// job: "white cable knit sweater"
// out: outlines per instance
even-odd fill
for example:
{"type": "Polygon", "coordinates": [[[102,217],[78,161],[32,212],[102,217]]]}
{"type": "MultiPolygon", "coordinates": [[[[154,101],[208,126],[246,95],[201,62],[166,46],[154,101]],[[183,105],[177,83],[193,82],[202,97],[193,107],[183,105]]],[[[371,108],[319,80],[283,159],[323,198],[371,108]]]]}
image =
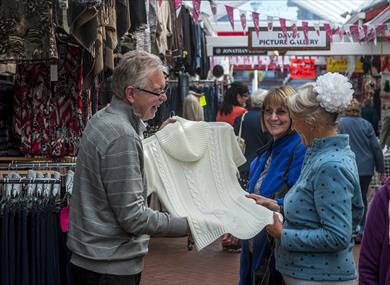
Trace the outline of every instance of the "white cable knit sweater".
{"type": "Polygon", "coordinates": [[[254,200],[245,197],[246,192],[240,187],[237,178],[237,167],[246,162],[238,146],[232,127],[225,123],[217,123],[195,122],[178,117],[176,123],[167,126],[153,136],[148,138],[143,141],[145,157],[145,168],[148,184],[148,194],[156,192],[163,203],[170,213],[183,217],[187,217],[197,250],[200,250],[210,244],[225,233],[230,233],[234,236],[241,239],[249,239],[253,237],[263,229],[265,225],[273,223],[272,212],[264,207],[255,204],[254,200]]]}

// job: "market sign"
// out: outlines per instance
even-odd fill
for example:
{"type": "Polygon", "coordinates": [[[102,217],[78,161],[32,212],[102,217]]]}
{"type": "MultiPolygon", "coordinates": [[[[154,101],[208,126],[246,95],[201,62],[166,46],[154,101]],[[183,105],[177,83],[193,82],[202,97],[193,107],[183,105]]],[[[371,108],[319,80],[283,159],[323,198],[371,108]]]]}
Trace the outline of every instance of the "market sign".
{"type": "Polygon", "coordinates": [[[293,38],[293,33],[290,28],[286,28],[287,30],[286,37],[281,28],[276,27],[272,30],[268,31],[268,29],[263,27],[259,28],[259,38],[253,26],[248,29],[248,49],[253,51],[286,50],[330,50],[330,43],[325,31],[321,29],[318,34],[314,27],[308,27],[307,42],[305,40],[304,33],[300,27],[297,28],[296,36],[293,38]]]}
{"type": "Polygon", "coordinates": [[[290,78],[315,78],[316,76],[315,60],[312,58],[292,58],[290,62],[290,78]]]}
{"type": "Polygon", "coordinates": [[[249,50],[248,47],[213,47],[213,55],[216,56],[223,56],[242,55],[262,55],[266,54],[266,51],[257,51],[249,50]]]}
{"type": "MultiPolygon", "coordinates": [[[[346,72],[348,71],[348,67],[349,59],[348,57],[328,57],[327,60],[326,68],[327,72],[346,72]]],[[[357,73],[363,73],[362,62],[361,64],[360,57],[355,57],[355,67],[354,72],[357,73]]]]}

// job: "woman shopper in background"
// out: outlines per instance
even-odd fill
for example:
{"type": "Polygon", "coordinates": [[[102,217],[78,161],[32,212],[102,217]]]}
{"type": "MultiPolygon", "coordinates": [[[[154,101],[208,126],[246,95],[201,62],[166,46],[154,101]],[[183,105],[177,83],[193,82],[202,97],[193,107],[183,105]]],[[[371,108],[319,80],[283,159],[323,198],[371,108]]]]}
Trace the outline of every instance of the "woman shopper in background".
{"type": "Polygon", "coordinates": [[[365,213],[360,223],[360,227],[355,238],[355,243],[360,243],[361,241],[365,223],[365,217],[367,209],[367,194],[370,182],[374,173],[374,168],[380,175],[380,181],[383,182],[384,176],[384,158],[383,153],[373,128],[369,122],[361,117],[361,104],[354,98],[351,103],[344,113],[344,116],[341,117],[338,122],[338,132],[342,134],[349,134],[349,143],[352,150],[355,154],[356,162],[358,169],[361,193],[365,208],[365,213]]]}
{"type": "Polygon", "coordinates": [[[226,122],[233,126],[235,118],[241,115],[247,111],[245,108],[246,102],[249,98],[248,87],[241,82],[233,82],[230,86],[226,91],[223,102],[218,113],[217,114],[216,121],[222,122],[226,122]]]}
{"type": "MultiPolygon", "coordinates": [[[[261,125],[263,131],[268,131],[273,139],[259,151],[257,156],[251,164],[250,169],[248,192],[259,194],[265,197],[276,199],[274,200],[277,205],[282,205],[284,195],[299,177],[303,159],[306,147],[301,144],[301,138],[291,127],[291,120],[286,102],[286,98],[295,93],[294,89],[288,86],[284,86],[271,90],[264,99],[261,117],[261,125]]],[[[241,246],[242,248],[240,262],[240,285],[247,285],[258,284],[263,277],[260,274],[259,270],[267,259],[268,256],[272,255],[272,248],[269,244],[267,234],[265,229],[251,240],[241,240],[241,246]]],[[[272,276],[267,284],[276,285],[283,283],[280,274],[275,270],[273,260],[268,268],[272,276]]]]}
{"type": "MultiPolygon", "coordinates": [[[[284,215],[284,223],[281,222],[276,214],[274,214],[274,224],[266,226],[267,232],[276,239],[276,268],[281,272],[286,285],[318,284],[347,285],[357,284],[356,278],[357,274],[352,251],[353,244],[352,231],[358,224],[364,212],[364,207],[360,190],[358,173],[354,155],[349,146],[348,135],[336,133],[336,120],[339,113],[345,110],[352,100],[353,89],[347,78],[337,73],[328,73],[317,78],[316,83],[308,83],[298,89],[296,95],[289,97],[287,101],[293,122],[293,127],[301,134],[303,143],[309,147],[304,160],[301,174],[298,180],[286,195],[283,208],[278,208],[284,215]]],[[[250,195],[258,204],[267,205],[272,203],[261,196],[250,195]]],[[[272,209],[277,210],[274,202],[272,209]]]]}

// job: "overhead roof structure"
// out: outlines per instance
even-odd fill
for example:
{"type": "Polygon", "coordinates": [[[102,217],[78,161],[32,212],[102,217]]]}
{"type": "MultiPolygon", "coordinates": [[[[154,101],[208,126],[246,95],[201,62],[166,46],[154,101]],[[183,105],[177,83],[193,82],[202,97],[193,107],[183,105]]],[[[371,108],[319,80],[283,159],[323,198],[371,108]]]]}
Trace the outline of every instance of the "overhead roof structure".
{"type": "MultiPolygon", "coordinates": [[[[338,24],[342,24],[346,21],[346,16],[356,11],[360,10],[362,5],[366,5],[370,1],[364,0],[289,0],[293,3],[299,6],[308,10],[322,18],[332,23],[338,24]]],[[[373,1],[379,1],[377,0],[370,0],[373,1]]]]}

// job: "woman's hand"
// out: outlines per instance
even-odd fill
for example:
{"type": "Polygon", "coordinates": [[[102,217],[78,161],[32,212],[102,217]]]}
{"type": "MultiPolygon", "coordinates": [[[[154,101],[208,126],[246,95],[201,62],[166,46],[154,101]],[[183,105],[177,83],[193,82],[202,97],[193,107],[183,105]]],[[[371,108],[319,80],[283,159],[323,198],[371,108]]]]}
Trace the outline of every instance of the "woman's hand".
{"type": "Polygon", "coordinates": [[[271,225],[267,225],[266,228],[267,233],[276,239],[280,239],[282,234],[283,226],[282,222],[281,222],[277,213],[273,213],[273,217],[274,223],[271,225]]]}
{"type": "Polygon", "coordinates": [[[260,195],[252,194],[247,194],[246,197],[250,198],[255,200],[257,205],[258,204],[261,205],[267,208],[272,211],[279,212],[280,212],[280,207],[277,203],[277,201],[260,195]]]}

